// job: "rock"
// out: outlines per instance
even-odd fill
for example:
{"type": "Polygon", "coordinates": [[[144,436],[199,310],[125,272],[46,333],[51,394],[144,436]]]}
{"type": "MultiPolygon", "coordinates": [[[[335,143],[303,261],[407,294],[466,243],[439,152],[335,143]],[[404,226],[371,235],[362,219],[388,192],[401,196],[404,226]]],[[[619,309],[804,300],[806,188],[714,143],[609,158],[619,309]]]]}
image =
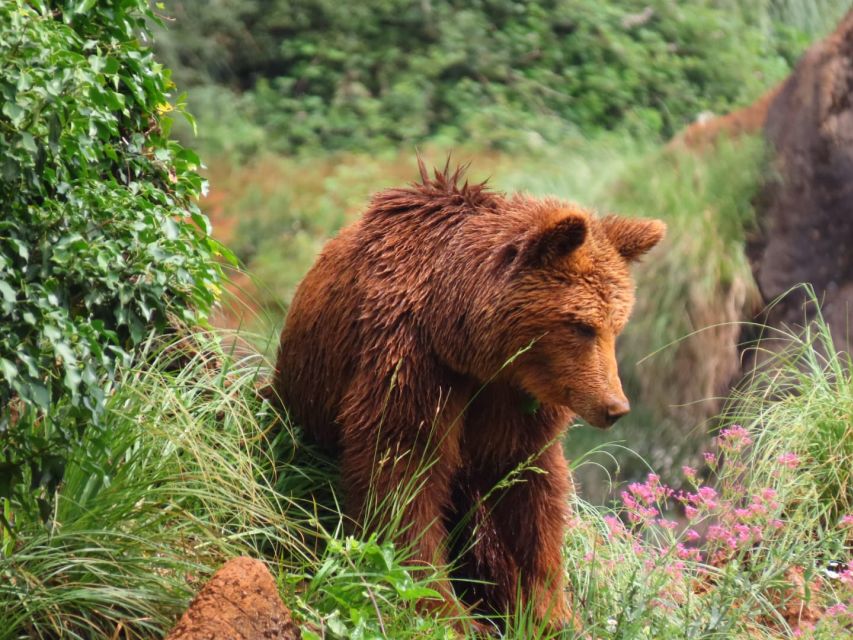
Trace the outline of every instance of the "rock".
{"type": "MultiPolygon", "coordinates": [[[[833,335],[836,348],[850,351],[853,307],[853,14],[851,10],[833,34],[810,48],[789,77],[772,97],[767,108],[764,132],[773,154],[773,169],[779,178],[766,183],[758,202],[760,231],[750,243],[748,251],[755,279],[765,301],[771,302],[801,282],[810,283],[814,288],[833,335]]],[[[801,290],[787,296],[769,311],[766,322],[773,327],[803,325],[814,313],[814,309],[804,310],[804,294],[801,290]]]]}
{"type": "Polygon", "coordinates": [[[298,640],[301,635],[287,608],[280,599],[273,577],[262,562],[246,557],[240,557],[231,560],[218,570],[195,598],[166,640],[298,640]]]}
{"type": "Polygon", "coordinates": [[[699,151],[711,146],[721,137],[728,139],[735,139],[744,135],[752,135],[760,133],[765,124],[768,108],[777,96],[782,85],[778,85],[768,91],[752,104],[721,116],[716,116],[707,113],[701,114],[697,121],[690,125],[670,142],[669,147],[674,148],[685,147],[699,151]]]}

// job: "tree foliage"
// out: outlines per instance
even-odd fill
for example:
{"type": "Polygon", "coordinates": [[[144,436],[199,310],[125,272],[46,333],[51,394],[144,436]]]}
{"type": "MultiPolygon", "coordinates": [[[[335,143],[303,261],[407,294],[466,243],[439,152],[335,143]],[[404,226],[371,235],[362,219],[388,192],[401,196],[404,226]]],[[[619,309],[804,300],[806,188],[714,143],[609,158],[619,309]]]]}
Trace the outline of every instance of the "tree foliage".
{"type": "Polygon", "coordinates": [[[116,365],[153,330],[165,328],[169,314],[190,322],[202,319],[216,299],[220,270],[213,258],[222,250],[209,236],[208,222],[193,202],[203,189],[198,156],[168,138],[173,113],[183,107],[169,102],[170,76],[143,42],[150,13],[146,0],[76,1],[8,0],[0,5],[0,308],[0,429],[5,459],[0,460],[0,496],[8,495],[12,486],[28,473],[34,485],[54,483],[61,473],[64,450],[88,421],[96,421],[116,365]],[[76,419],[60,421],[53,410],[61,403],[76,419]]]}
{"type": "Polygon", "coordinates": [[[345,4],[332,0],[222,0],[198,12],[189,0],[174,0],[165,6],[174,21],[158,38],[160,48],[184,85],[226,85],[238,92],[239,97],[220,92],[215,114],[234,107],[266,131],[266,142],[283,152],[306,148],[363,148],[435,137],[501,143],[521,131],[557,139],[567,134],[566,124],[585,133],[622,127],[668,136],[705,109],[722,110],[750,100],[784,75],[806,41],[767,17],[767,0],[752,5],[741,0],[617,0],[605,3],[598,0],[371,0],[345,4]]]}

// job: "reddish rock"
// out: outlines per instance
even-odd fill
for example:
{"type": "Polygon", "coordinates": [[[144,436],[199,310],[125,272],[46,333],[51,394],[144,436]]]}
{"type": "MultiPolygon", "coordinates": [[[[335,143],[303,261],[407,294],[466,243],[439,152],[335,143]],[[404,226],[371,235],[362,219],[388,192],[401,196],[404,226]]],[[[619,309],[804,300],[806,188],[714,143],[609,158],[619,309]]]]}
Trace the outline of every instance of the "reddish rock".
{"type": "Polygon", "coordinates": [[[691,149],[702,150],[713,145],[721,136],[727,139],[734,139],[746,135],[754,135],[760,133],[765,124],[769,106],[777,98],[782,84],[769,90],[752,104],[724,115],[707,118],[703,117],[690,125],[669,144],[670,148],[678,148],[683,146],[691,149]]]}
{"type": "Polygon", "coordinates": [[[165,640],[298,640],[301,635],[288,610],[281,600],[273,577],[262,562],[246,557],[240,557],[231,560],[218,570],[195,598],[176,626],[165,640]]]}

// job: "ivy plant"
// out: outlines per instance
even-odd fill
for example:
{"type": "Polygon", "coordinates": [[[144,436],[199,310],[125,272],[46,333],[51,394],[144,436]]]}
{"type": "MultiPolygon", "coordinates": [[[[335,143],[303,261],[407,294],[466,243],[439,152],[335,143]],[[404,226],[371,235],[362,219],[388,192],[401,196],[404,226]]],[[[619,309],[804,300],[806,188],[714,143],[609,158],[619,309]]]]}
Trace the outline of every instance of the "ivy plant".
{"type": "Polygon", "coordinates": [[[202,323],[217,298],[221,273],[218,258],[232,256],[210,236],[210,225],[195,203],[205,188],[197,155],[168,137],[176,113],[192,120],[184,110],[182,98],[172,99],[170,73],[157,62],[149,46],[148,26],[156,17],[146,0],[6,0],[0,4],[0,372],[0,497],[9,497],[22,480],[49,487],[61,477],[64,452],[85,428],[96,426],[116,369],[150,333],[165,330],[173,317],[184,323],[202,323]]]}

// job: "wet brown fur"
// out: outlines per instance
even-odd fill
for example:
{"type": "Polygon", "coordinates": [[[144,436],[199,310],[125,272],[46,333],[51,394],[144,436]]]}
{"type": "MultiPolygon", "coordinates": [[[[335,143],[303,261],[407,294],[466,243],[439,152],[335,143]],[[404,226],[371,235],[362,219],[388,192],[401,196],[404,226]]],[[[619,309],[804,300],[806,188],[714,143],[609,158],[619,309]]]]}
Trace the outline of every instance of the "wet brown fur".
{"type": "Polygon", "coordinates": [[[421,162],[421,183],[377,193],[363,217],[330,241],[296,293],[281,339],[274,386],[290,413],[314,440],[339,454],[348,515],[374,529],[387,518],[385,500],[405,485],[421,486],[403,508],[404,530],[397,542],[412,545],[417,563],[443,563],[453,556],[458,563],[454,576],[480,582],[460,584],[465,601],[500,614],[525,603],[558,626],[572,620],[563,585],[562,543],[566,527],[571,482],[559,437],[575,413],[602,427],[608,423],[608,407],[626,403],[616,370],[615,339],[626,323],[633,304],[633,287],[627,265],[662,238],[665,226],[658,221],[597,216],[563,201],[497,194],[482,184],[461,184],[463,169],[438,171],[430,178],[421,162]],[[496,483],[527,460],[545,473],[526,471],[509,488],[494,490],[496,483]],[[531,397],[541,404],[531,411],[531,397]]]}

